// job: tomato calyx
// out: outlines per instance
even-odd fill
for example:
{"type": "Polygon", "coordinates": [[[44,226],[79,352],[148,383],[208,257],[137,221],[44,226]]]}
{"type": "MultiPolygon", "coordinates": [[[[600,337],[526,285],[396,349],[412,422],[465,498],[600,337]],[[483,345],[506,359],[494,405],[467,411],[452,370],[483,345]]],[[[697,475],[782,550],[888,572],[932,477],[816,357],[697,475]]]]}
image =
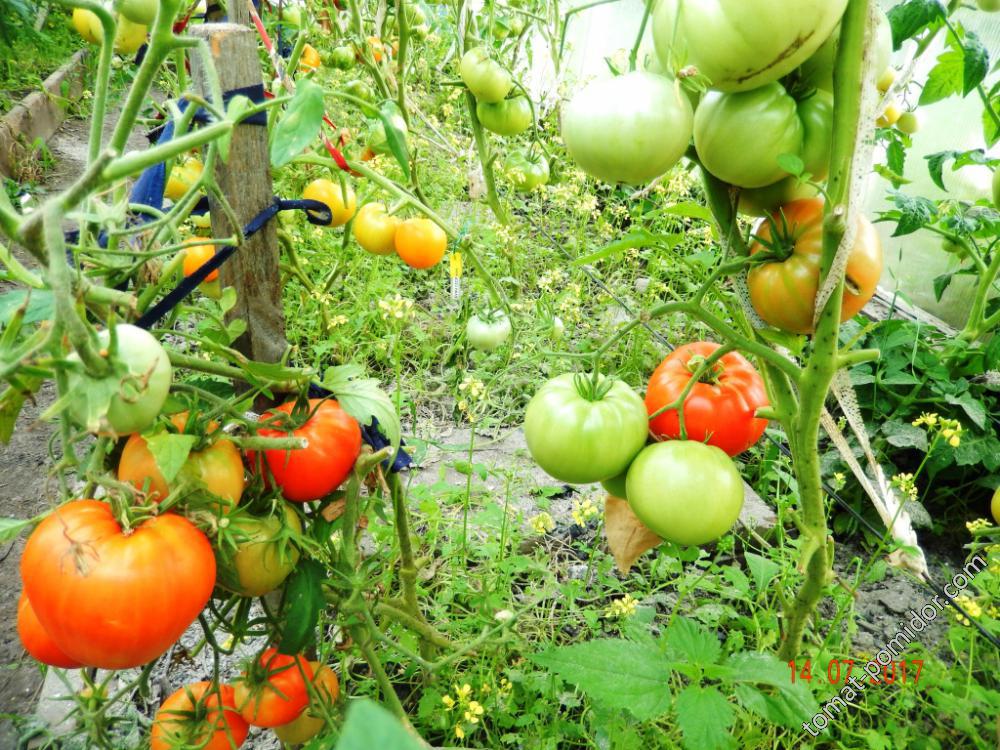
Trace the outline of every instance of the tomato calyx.
{"type": "Polygon", "coordinates": [[[692,376],[697,378],[697,382],[715,385],[718,385],[725,371],[725,366],[723,362],[719,361],[712,362],[710,366],[706,367],[708,359],[706,356],[699,354],[693,354],[688,360],[685,366],[692,376]]]}
{"type": "Polygon", "coordinates": [[[776,262],[783,262],[792,256],[799,234],[794,226],[790,226],[782,208],[774,215],[768,215],[764,220],[769,230],[769,236],[763,237],[757,234],[752,235],[752,239],[764,247],[776,262]],[[780,224],[775,220],[776,215],[780,220],[780,224]]]}
{"type": "Polygon", "coordinates": [[[592,374],[580,373],[574,374],[574,384],[579,395],[588,401],[595,402],[603,400],[606,395],[610,392],[616,381],[615,377],[605,376],[596,372],[592,374]]]}

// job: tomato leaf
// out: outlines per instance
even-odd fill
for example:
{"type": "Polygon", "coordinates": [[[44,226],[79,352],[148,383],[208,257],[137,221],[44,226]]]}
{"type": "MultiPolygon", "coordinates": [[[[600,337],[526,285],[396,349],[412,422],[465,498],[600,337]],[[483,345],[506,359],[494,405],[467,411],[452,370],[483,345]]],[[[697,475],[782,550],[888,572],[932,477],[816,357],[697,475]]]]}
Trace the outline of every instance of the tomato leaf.
{"type": "Polygon", "coordinates": [[[898,51],[906,40],[915,36],[929,24],[944,16],[944,10],[938,0],[908,0],[895,6],[888,11],[888,17],[892,31],[893,49],[898,51]]]}
{"type": "Polygon", "coordinates": [[[14,315],[22,306],[26,305],[23,320],[24,325],[52,319],[54,315],[54,301],[51,291],[45,290],[34,290],[17,289],[0,295],[0,325],[5,326],[10,322],[14,315]]]}
{"type": "Polygon", "coordinates": [[[653,234],[645,230],[635,230],[593,252],[573,260],[572,265],[576,266],[587,265],[619,254],[629,249],[642,248],[656,245],[671,248],[683,241],[683,235],[679,234],[673,235],[653,234]]]}
{"type": "Polygon", "coordinates": [[[976,34],[969,32],[962,41],[963,63],[963,96],[967,96],[984,80],[989,70],[989,53],[976,34]]]}
{"type": "Polygon", "coordinates": [[[24,529],[32,523],[31,519],[26,520],[22,519],[12,518],[0,517],[0,543],[6,543],[12,541],[18,537],[24,529]]]}
{"type": "Polygon", "coordinates": [[[670,707],[669,677],[672,670],[670,662],[658,647],[650,643],[638,643],[624,639],[604,638],[547,650],[527,656],[531,661],[551,671],[564,680],[574,685],[592,698],[611,707],[628,710],[640,720],[652,719],[663,715],[670,707]]]}
{"type": "Polygon", "coordinates": [[[350,364],[327,368],[321,386],[334,393],[342,408],[363,425],[370,425],[373,417],[378,420],[380,428],[394,448],[398,448],[401,438],[401,428],[394,404],[375,379],[362,377],[365,371],[359,366],[350,364]]]}
{"type": "MultiPolygon", "coordinates": [[[[336,746],[336,750],[371,750],[371,748],[392,748],[392,750],[422,750],[426,747],[387,710],[370,700],[364,699],[352,701],[336,746]]],[[[331,747],[329,736],[314,738],[303,750],[327,750],[331,747]]]]}
{"type": "Polygon", "coordinates": [[[290,579],[285,591],[284,604],[284,617],[281,629],[281,637],[278,648],[279,653],[292,655],[300,652],[312,642],[320,613],[325,605],[321,584],[325,577],[323,567],[314,560],[302,559],[290,579]]]}
{"type": "Polygon", "coordinates": [[[177,476],[186,462],[192,448],[197,440],[196,436],[163,432],[146,439],[147,445],[164,479],[168,483],[172,482],[177,476]]]}
{"type": "Polygon", "coordinates": [[[296,91],[284,115],[278,122],[273,133],[270,157],[273,167],[280,167],[288,163],[312,143],[320,130],[325,109],[322,87],[307,79],[298,84],[296,91]]]}
{"type": "Polygon", "coordinates": [[[964,61],[965,57],[963,51],[949,50],[939,55],[937,64],[931,71],[919,99],[919,104],[922,106],[934,103],[961,92],[963,87],[965,65],[964,61]]]}
{"type": "Polygon", "coordinates": [[[0,442],[8,444],[13,434],[18,416],[29,394],[34,394],[43,382],[41,378],[21,377],[21,387],[9,386],[0,394],[0,442]]]}
{"type": "Polygon", "coordinates": [[[686,750],[721,750],[733,747],[733,741],[729,734],[729,729],[735,719],[735,714],[726,697],[716,687],[702,687],[691,684],[676,697],[677,721],[681,729],[683,740],[683,745],[686,750]]]}
{"type": "Polygon", "coordinates": [[[386,144],[400,166],[406,179],[410,179],[409,157],[405,132],[405,123],[396,104],[390,100],[386,100],[379,109],[378,114],[385,132],[386,144]]]}
{"type": "Polygon", "coordinates": [[[608,495],[605,502],[605,519],[604,528],[609,548],[614,558],[619,571],[626,574],[638,558],[647,551],[655,548],[662,543],[662,539],[646,527],[635,515],[625,500],[608,495]]]}
{"type": "Polygon", "coordinates": [[[748,551],[745,555],[746,562],[754,581],[756,588],[759,593],[763,593],[766,589],[769,582],[777,575],[780,570],[779,565],[768,558],[748,551]]]}

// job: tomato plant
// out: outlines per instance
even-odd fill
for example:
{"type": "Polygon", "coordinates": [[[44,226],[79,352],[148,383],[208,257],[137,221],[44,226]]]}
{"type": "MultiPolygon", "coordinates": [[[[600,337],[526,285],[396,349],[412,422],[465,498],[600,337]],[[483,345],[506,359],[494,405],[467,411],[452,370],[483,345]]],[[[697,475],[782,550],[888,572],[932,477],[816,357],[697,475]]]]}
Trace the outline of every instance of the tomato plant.
{"type": "Polygon", "coordinates": [[[484,128],[500,135],[507,136],[516,136],[531,127],[532,113],[531,105],[526,96],[519,95],[496,103],[481,101],[477,102],[476,111],[477,117],[484,128]]]}
{"type": "MultiPolygon", "coordinates": [[[[759,440],[767,425],[767,420],[756,417],[756,410],[769,405],[764,382],[754,367],[738,352],[727,352],[711,365],[685,395],[682,408],[687,439],[715,446],[734,456],[746,450],[759,440]]],[[[677,348],[662,361],[650,378],[645,399],[652,433],[662,438],[673,439],[682,436],[678,409],[660,410],[679,400],[693,378],[720,347],[714,342],[693,342],[677,348]]]]}
{"type": "Polygon", "coordinates": [[[398,226],[394,240],[396,252],[410,267],[417,269],[428,269],[438,264],[443,259],[447,244],[447,236],[443,229],[430,219],[422,218],[412,218],[404,221],[398,226]]]}
{"type": "Polygon", "coordinates": [[[242,716],[251,726],[266,727],[275,727],[287,724],[299,716],[309,703],[308,683],[312,681],[314,676],[312,664],[301,655],[291,656],[279,653],[274,647],[267,649],[249,665],[241,678],[234,683],[234,703],[242,716]]]}
{"type": "Polygon", "coordinates": [[[41,522],[28,539],[20,562],[24,591],[41,625],[63,652],[84,665],[108,669],[121,669],[143,665],[165,652],[194,620],[210,597],[215,581],[215,561],[207,537],[186,519],[172,513],[151,517],[127,533],[121,526],[107,503],[89,499],[71,501],[57,508],[41,522]]]}
{"type": "Polygon", "coordinates": [[[688,440],[672,440],[652,445],[642,450],[629,467],[626,482],[627,500],[638,518],[652,531],[666,540],[682,545],[702,545],[716,540],[732,528],[738,517],[744,501],[744,489],[740,475],[732,461],[723,450],[714,446],[688,440]]]}
{"type": "Polygon", "coordinates": [[[693,116],[690,102],[675,84],[660,76],[637,71],[617,78],[597,81],[576,93],[562,112],[562,135],[569,155],[588,174],[606,182],[636,184],[647,182],[662,174],[675,165],[687,148],[691,138],[693,116]]]}
{"type": "MultiPolygon", "coordinates": [[[[227,513],[239,503],[245,487],[244,466],[239,449],[229,440],[222,436],[217,424],[211,422],[207,427],[205,436],[209,443],[206,447],[190,452],[175,480],[168,482],[164,477],[146,439],[138,433],[132,434],[126,442],[119,460],[117,475],[120,481],[130,483],[140,490],[145,491],[148,502],[158,502],[166,499],[172,489],[181,481],[191,482],[193,486],[202,489],[222,502],[213,503],[223,513],[227,513]]],[[[184,433],[189,417],[187,412],[172,415],[170,422],[179,432],[184,433]]]]}
{"type": "Polygon", "coordinates": [[[513,81],[509,72],[494,60],[490,58],[488,50],[481,46],[468,50],[462,57],[459,66],[459,72],[463,81],[479,102],[484,103],[498,103],[503,101],[513,87],[513,81]]]}
{"type": "Polygon", "coordinates": [[[150,750],[173,750],[179,747],[189,747],[201,750],[235,750],[243,744],[249,732],[249,726],[236,708],[233,687],[225,684],[217,685],[207,681],[185,685],[166,698],[158,710],[151,729],[150,738],[150,750]]]}
{"type": "Polygon", "coordinates": [[[347,223],[355,214],[356,208],[356,197],[352,188],[345,183],[341,184],[325,178],[321,178],[313,181],[307,185],[303,192],[303,199],[314,200],[325,204],[331,212],[333,218],[330,226],[337,227],[347,223]]]}
{"type": "MultiPolygon", "coordinates": [[[[307,447],[297,450],[265,450],[262,455],[270,475],[286,499],[296,502],[304,502],[319,499],[331,493],[341,485],[351,472],[361,448],[361,432],[357,421],[343,410],[335,400],[310,399],[308,403],[309,417],[299,426],[285,430],[278,426],[262,428],[257,433],[262,436],[276,436],[288,434],[307,439],[307,447]]],[[[267,416],[294,415],[295,402],[288,402],[271,411],[267,416]]],[[[256,456],[251,456],[251,462],[258,469],[256,456]]]]}
{"type": "Polygon", "coordinates": [[[314,674],[309,705],[298,717],[291,722],[274,728],[275,734],[285,744],[300,744],[306,742],[315,736],[328,725],[324,716],[337,701],[340,692],[338,676],[331,668],[317,661],[310,662],[314,674]]]}
{"type": "Polygon", "coordinates": [[[369,203],[362,206],[355,217],[352,226],[354,236],[359,245],[365,250],[376,255],[389,255],[395,251],[395,238],[397,230],[401,222],[399,218],[387,213],[385,205],[381,203],[369,203]]]}
{"type": "Polygon", "coordinates": [[[472,315],[467,322],[466,329],[466,336],[470,346],[475,349],[482,351],[492,351],[500,347],[509,339],[511,332],[511,324],[509,319],[501,310],[484,317],[477,315],[472,315]]]}
{"type": "MultiPolygon", "coordinates": [[[[782,207],[778,213],[758,225],[750,252],[755,254],[767,248],[776,254],[777,260],[756,265],[748,272],[748,284],[752,305],[763,320],[774,327],[794,333],[808,333],[812,331],[816,297],[819,285],[823,227],[824,203],[820,198],[793,202],[782,207]]],[[[873,225],[864,216],[859,216],[855,240],[848,259],[841,315],[842,322],[856,315],[873,296],[882,272],[882,251],[880,241],[873,225]]]]}
{"type": "Polygon", "coordinates": [[[848,0],[792,0],[780,4],[765,0],[722,0],[712,3],[693,3],[682,0],[666,0],[657,4],[653,16],[652,30],[657,52],[666,69],[672,71],[683,65],[693,65],[710,80],[712,87],[722,91],[746,91],[774,82],[806,61],[830,35],[843,15],[848,0]]]}
{"type": "Polygon", "coordinates": [[[262,596],[278,588],[291,573],[299,559],[299,551],[289,538],[289,534],[302,534],[302,525],[298,515],[291,507],[282,502],[277,513],[266,517],[253,516],[246,513],[238,513],[230,516],[226,534],[231,543],[217,545],[216,551],[217,573],[217,583],[221,587],[246,597],[262,596]]]}
{"type": "Polygon", "coordinates": [[[106,328],[98,333],[97,340],[110,367],[110,373],[96,378],[83,371],[78,354],[71,354],[68,359],[74,367],[69,376],[69,387],[77,396],[68,404],[68,411],[76,422],[93,432],[121,436],[141,431],[151,425],[165,403],[172,379],[172,369],[167,352],[148,331],[129,324],[119,324],[114,327],[114,344],[110,333],[106,328]]]}
{"type": "Polygon", "coordinates": [[[645,444],[648,431],[647,414],[641,398],[625,382],[610,378],[593,379],[585,375],[563,374],[549,380],[541,386],[531,399],[526,410],[524,426],[526,442],[533,459],[550,475],[564,482],[582,484],[603,481],[623,472],[645,444]]]}

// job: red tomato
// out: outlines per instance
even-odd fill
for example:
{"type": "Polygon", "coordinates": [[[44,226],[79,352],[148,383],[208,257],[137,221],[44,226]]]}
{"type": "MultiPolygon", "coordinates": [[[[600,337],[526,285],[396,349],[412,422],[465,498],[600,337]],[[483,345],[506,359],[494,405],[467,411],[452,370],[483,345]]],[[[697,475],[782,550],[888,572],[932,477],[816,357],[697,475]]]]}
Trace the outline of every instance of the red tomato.
{"type": "MultiPolygon", "coordinates": [[[[257,431],[260,436],[277,437],[290,435],[307,438],[309,445],[301,450],[276,450],[262,451],[270,472],[285,498],[295,502],[304,502],[324,497],[340,486],[349,475],[360,452],[361,444],[361,432],[357,421],[343,410],[335,400],[310,399],[309,404],[312,415],[301,427],[292,431],[266,428],[257,431]]],[[[295,402],[289,402],[274,409],[270,415],[282,412],[290,415],[295,402]]],[[[251,464],[259,471],[258,462],[251,455],[251,464]]]]}
{"type": "Polygon", "coordinates": [[[244,719],[251,725],[262,727],[274,727],[289,723],[298,717],[309,703],[308,685],[314,678],[312,665],[301,655],[291,656],[278,653],[277,649],[272,647],[264,651],[257,661],[250,664],[244,675],[234,686],[235,703],[244,719]]]}
{"type": "Polygon", "coordinates": [[[203,610],[214,588],[216,565],[208,538],[185,518],[170,512],[150,519],[125,533],[106,503],[91,499],[71,501],[59,507],[42,521],[27,540],[20,564],[24,590],[40,623],[63,652],[84,665],[108,669],[122,669],[140,666],[164,654],[203,610]]]}
{"type": "Polygon", "coordinates": [[[234,750],[243,744],[249,731],[247,723],[235,708],[234,689],[229,685],[220,685],[216,688],[212,683],[203,681],[190,684],[178,690],[166,699],[157,712],[150,735],[150,750],[175,750],[179,748],[197,748],[201,750],[234,750]]]}
{"type": "Polygon", "coordinates": [[[326,727],[327,723],[324,717],[324,712],[328,713],[339,696],[339,681],[335,672],[319,661],[315,661],[310,663],[314,671],[313,690],[309,707],[290,723],[274,728],[275,735],[285,744],[303,744],[315,736],[326,727]]]}
{"type": "Polygon", "coordinates": [[[23,646],[28,653],[38,661],[48,665],[63,668],[76,668],[82,666],[79,662],[65,654],[54,642],[38,620],[24,591],[19,596],[17,616],[17,630],[23,646]]]}
{"type": "MultiPolygon", "coordinates": [[[[683,404],[686,432],[689,440],[719,447],[732,457],[757,443],[767,425],[767,420],[755,417],[755,410],[769,404],[763,380],[751,364],[740,354],[731,352],[724,355],[701,380],[693,385],[683,404]]],[[[645,400],[647,412],[650,416],[679,397],[701,362],[719,348],[718,344],[710,342],[693,342],[680,347],[665,358],[651,376],[645,400]]],[[[650,421],[650,430],[660,438],[675,439],[680,437],[678,411],[672,409],[662,413],[650,421]]]]}

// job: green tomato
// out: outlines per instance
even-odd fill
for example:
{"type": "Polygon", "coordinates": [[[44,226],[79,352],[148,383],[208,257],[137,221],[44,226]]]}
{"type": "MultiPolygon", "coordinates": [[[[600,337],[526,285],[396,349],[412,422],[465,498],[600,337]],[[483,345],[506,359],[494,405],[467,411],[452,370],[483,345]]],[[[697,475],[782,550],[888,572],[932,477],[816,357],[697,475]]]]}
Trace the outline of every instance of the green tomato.
{"type": "Polygon", "coordinates": [[[627,470],[611,478],[601,481],[602,486],[611,496],[627,500],[627,488],[626,484],[627,470]]]}
{"type": "MultiPolygon", "coordinates": [[[[69,389],[75,396],[69,401],[68,412],[75,422],[92,432],[104,435],[121,436],[143,431],[151,425],[160,412],[167,397],[171,383],[172,371],[168,355],[157,339],[145,330],[129,324],[115,325],[116,350],[109,360],[111,371],[109,375],[96,379],[82,372],[82,366],[69,372],[69,389]],[[105,414],[98,413],[107,396],[111,397],[105,414]]],[[[97,337],[99,348],[106,351],[110,345],[110,333],[106,329],[99,332],[97,337]]],[[[69,362],[80,363],[79,356],[74,352],[67,357],[69,362]]]]}
{"type": "Polygon", "coordinates": [[[299,559],[299,551],[283,533],[286,529],[297,534],[302,532],[301,520],[287,503],[281,503],[283,519],[276,516],[261,518],[244,514],[238,511],[228,518],[228,529],[236,547],[225,546],[215,551],[217,566],[217,584],[222,588],[245,597],[263,596],[279,587],[293,570],[299,559]]]}
{"type": "Polygon", "coordinates": [[[908,135],[914,135],[920,130],[920,122],[918,116],[913,112],[903,112],[896,123],[896,128],[901,132],[908,135]]]}
{"type": "Polygon", "coordinates": [[[994,206],[998,209],[1000,209],[1000,167],[997,167],[993,173],[992,188],[994,206]]]}
{"type": "Polygon", "coordinates": [[[978,9],[988,12],[995,12],[1000,10],[1000,0],[977,0],[978,9]]]}
{"type": "Polygon", "coordinates": [[[375,93],[373,88],[367,82],[355,79],[348,82],[344,87],[345,92],[357,98],[370,103],[375,101],[375,93]]]}
{"type": "Polygon", "coordinates": [[[991,513],[996,524],[1000,526],[1000,486],[995,491],[991,501],[991,513]]]}
{"type": "MultiPolygon", "coordinates": [[[[384,123],[381,118],[371,120],[365,135],[365,145],[375,153],[384,154],[391,153],[387,141],[384,123]]],[[[398,132],[402,134],[404,141],[408,135],[408,128],[404,119],[397,106],[390,102],[385,105],[391,109],[390,122],[398,132]]]]}
{"type": "Polygon", "coordinates": [[[532,120],[532,109],[529,100],[524,95],[519,95],[510,99],[506,99],[498,103],[488,103],[484,101],[478,101],[476,109],[477,117],[484,128],[502,136],[512,136],[520,134],[530,127],[532,120]]]}
{"type": "Polygon", "coordinates": [[[409,30],[410,36],[418,40],[423,40],[427,38],[431,28],[426,24],[421,24],[411,27],[409,30]]]}
{"type": "Polygon", "coordinates": [[[562,112],[562,136],[570,157],[588,174],[600,180],[611,183],[643,184],[650,181],[672,168],[684,153],[691,139],[693,115],[690,102],[674,83],[662,77],[646,72],[633,72],[619,77],[597,81],[575,94],[562,112]]]}
{"type": "Polygon", "coordinates": [[[287,25],[296,28],[301,28],[302,24],[302,15],[300,6],[290,5],[282,7],[281,16],[281,21],[287,25]]]}
{"type": "Polygon", "coordinates": [[[331,51],[327,61],[331,67],[342,70],[347,70],[353,67],[355,63],[355,54],[353,49],[348,46],[338,46],[331,51]]]}
{"type": "Polygon", "coordinates": [[[828,93],[819,91],[798,105],[780,83],[772,83],[752,91],[733,93],[710,92],[703,97],[694,118],[694,141],[700,160],[707,170],[721,180],[740,187],[755,188],[771,185],[789,175],[778,162],[778,157],[786,153],[801,157],[808,171],[825,176],[828,166],[830,145],[832,137],[832,106],[828,93]]]}
{"type": "MultiPolygon", "coordinates": [[[[634,390],[620,380],[613,380],[604,396],[592,402],[580,391],[586,387],[576,381],[591,377],[564,374],[547,381],[536,393],[528,404],[524,427],[527,445],[533,459],[550,475],[563,482],[581,484],[603,481],[624,471],[645,444],[648,431],[648,418],[643,401],[634,390]]],[[[602,377],[600,387],[607,388],[610,384],[602,377]]]]}
{"type": "Polygon", "coordinates": [[[678,64],[693,65],[711,80],[713,88],[724,91],[747,91],[778,80],[806,61],[830,35],[845,11],[847,0],[716,0],[709,2],[686,0],[661,0],[653,12],[652,33],[658,54],[666,69],[675,69],[678,64]]]}
{"type": "MultiPolygon", "coordinates": [[[[819,88],[833,92],[833,74],[840,34],[839,24],[823,44],[799,69],[799,77],[808,86],[819,88]]],[[[877,17],[875,55],[872,63],[877,76],[882,74],[891,66],[892,40],[891,25],[885,12],[878,8],[876,10],[877,17]]]]}
{"type": "Polygon", "coordinates": [[[466,329],[467,341],[472,348],[480,351],[491,352],[498,348],[509,339],[511,332],[511,324],[506,315],[501,312],[485,318],[475,315],[471,316],[467,322],[466,329]]]}
{"type": "Polygon", "coordinates": [[[652,445],[641,451],[628,469],[626,484],[627,499],[636,516],[652,531],[666,540],[681,545],[703,545],[718,539],[732,528],[738,517],[744,501],[743,483],[734,463],[724,451],[716,447],[692,441],[671,440],[652,445]]]}
{"type": "Polygon", "coordinates": [[[498,63],[490,58],[487,50],[483,45],[469,50],[463,56],[459,65],[459,72],[463,81],[479,102],[494,103],[502,102],[513,87],[513,80],[509,72],[498,63]]]}
{"type": "Polygon", "coordinates": [[[942,240],[941,248],[944,252],[951,255],[955,255],[959,260],[963,260],[969,257],[969,250],[964,244],[947,237],[942,240]]]}
{"type": "Polygon", "coordinates": [[[523,150],[517,150],[509,153],[504,162],[505,172],[516,190],[523,192],[529,192],[549,181],[550,173],[548,162],[541,153],[537,153],[533,155],[523,150]]]}
{"type": "Polygon", "coordinates": [[[154,22],[160,4],[159,0],[120,0],[116,4],[116,8],[121,15],[130,21],[137,24],[148,25],[154,22]]]}

